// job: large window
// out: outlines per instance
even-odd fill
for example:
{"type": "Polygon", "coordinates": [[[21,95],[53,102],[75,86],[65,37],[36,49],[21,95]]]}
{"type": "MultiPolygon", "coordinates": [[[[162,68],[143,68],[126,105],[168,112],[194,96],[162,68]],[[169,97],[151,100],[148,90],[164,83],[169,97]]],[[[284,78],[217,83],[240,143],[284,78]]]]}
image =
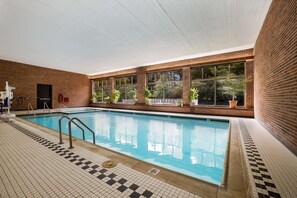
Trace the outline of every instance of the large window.
{"type": "MultiPolygon", "coordinates": [[[[244,63],[242,62],[240,63],[235,63],[216,65],[200,67],[192,68],[191,71],[191,86],[197,88],[199,91],[199,104],[206,105],[229,105],[229,100],[232,100],[232,94],[228,93],[228,89],[227,85],[226,80],[229,79],[235,84],[244,84],[244,63]]],[[[235,98],[238,102],[238,106],[244,106],[244,88],[243,88],[236,92],[235,98]]]]}
{"type": "Polygon", "coordinates": [[[147,74],[148,84],[148,89],[151,91],[152,95],[152,99],[151,99],[153,104],[173,104],[175,103],[177,99],[181,99],[182,97],[182,70],[175,70],[173,71],[169,71],[150,73],[147,74]]]}
{"type": "Polygon", "coordinates": [[[135,103],[135,102],[137,98],[137,76],[135,75],[131,76],[121,77],[115,78],[115,89],[116,89],[120,91],[120,95],[119,102],[126,103],[135,103]]]}
{"type": "Polygon", "coordinates": [[[93,94],[93,102],[103,102],[109,99],[110,90],[110,86],[109,81],[108,79],[100,79],[98,80],[94,80],[93,83],[93,89],[94,87],[93,94]]]}

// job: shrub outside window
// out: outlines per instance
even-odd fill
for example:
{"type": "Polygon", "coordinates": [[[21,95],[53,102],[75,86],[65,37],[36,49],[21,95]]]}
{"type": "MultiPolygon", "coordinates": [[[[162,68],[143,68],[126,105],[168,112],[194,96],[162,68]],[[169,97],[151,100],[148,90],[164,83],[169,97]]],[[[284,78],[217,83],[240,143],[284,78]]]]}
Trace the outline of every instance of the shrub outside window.
{"type": "Polygon", "coordinates": [[[182,70],[175,70],[173,71],[166,71],[150,73],[147,74],[148,84],[148,88],[151,92],[152,94],[151,103],[154,104],[166,104],[170,105],[172,104],[176,104],[176,101],[182,99],[182,70]]]}
{"type": "Polygon", "coordinates": [[[131,76],[121,77],[115,78],[115,89],[119,90],[120,92],[120,97],[118,102],[124,103],[133,104],[136,102],[137,98],[137,76],[135,75],[131,76]]]}
{"type": "Polygon", "coordinates": [[[94,80],[93,83],[93,102],[105,102],[109,97],[110,91],[110,87],[109,80],[107,79],[100,79],[98,80],[94,80]]]}
{"type": "MultiPolygon", "coordinates": [[[[197,67],[191,68],[191,86],[197,88],[199,91],[199,104],[204,105],[229,105],[229,100],[232,100],[232,96],[226,92],[226,85],[225,80],[229,77],[233,82],[240,83],[244,83],[244,61],[239,63],[231,63],[216,65],[197,67]]],[[[238,101],[238,106],[244,106],[244,87],[237,95],[235,99],[238,101]]]]}

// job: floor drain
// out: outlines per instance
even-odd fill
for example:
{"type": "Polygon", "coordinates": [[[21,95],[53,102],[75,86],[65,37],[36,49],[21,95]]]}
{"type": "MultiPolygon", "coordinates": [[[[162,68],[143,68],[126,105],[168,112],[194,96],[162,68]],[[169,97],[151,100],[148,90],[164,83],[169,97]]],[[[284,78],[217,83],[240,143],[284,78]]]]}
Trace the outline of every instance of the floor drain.
{"type": "Polygon", "coordinates": [[[155,168],[151,168],[148,172],[154,175],[156,175],[161,171],[155,168]]]}
{"type": "Polygon", "coordinates": [[[117,162],[113,160],[108,160],[102,163],[102,167],[107,168],[112,168],[116,166],[117,164],[117,162]]]}

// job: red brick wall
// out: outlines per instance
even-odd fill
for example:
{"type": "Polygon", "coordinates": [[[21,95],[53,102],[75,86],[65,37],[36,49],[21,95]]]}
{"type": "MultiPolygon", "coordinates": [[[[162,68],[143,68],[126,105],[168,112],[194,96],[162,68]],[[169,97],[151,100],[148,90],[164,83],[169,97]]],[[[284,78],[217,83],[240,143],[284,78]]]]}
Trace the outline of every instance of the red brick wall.
{"type": "Polygon", "coordinates": [[[158,111],[201,114],[216,115],[238,116],[245,117],[254,117],[253,102],[254,102],[253,95],[253,81],[252,81],[246,85],[246,93],[245,102],[246,108],[230,109],[227,107],[211,107],[199,106],[190,108],[189,104],[188,96],[191,83],[190,66],[202,66],[207,65],[227,62],[246,61],[245,72],[246,78],[250,78],[253,79],[253,68],[254,64],[253,59],[253,50],[251,49],[239,51],[198,58],[184,60],[154,65],[132,69],[108,73],[90,76],[91,79],[106,78],[112,78],[115,76],[121,76],[128,75],[132,74],[137,75],[138,83],[138,94],[137,105],[109,104],[108,105],[102,104],[92,104],[93,106],[113,108],[129,109],[138,110],[158,111]],[[164,106],[148,106],[144,104],[144,87],[146,87],[146,73],[154,71],[165,70],[177,69],[178,68],[183,70],[183,97],[184,107],[164,106]]]}
{"type": "Polygon", "coordinates": [[[170,112],[177,113],[187,113],[205,115],[223,115],[227,116],[248,117],[254,117],[254,110],[252,109],[247,109],[243,108],[233,109],[226,107],[223,108],[219,107],[193,107],[185,106],[181,107],[171,106],[158,106],[160,105],[151,106],[138,104],[134,105],[122,104],[107,104],[98,103],[94,104],[91,104],[91,106],[96,107],[123,109],[137,110],[154,111],[170,112]]]}
{"type": "Polygon", "coordinates": [[[254,82],[255,100],[255,117],[263,126],[292,151],[297,155],[297,0],[277,0],[273,1],[258,38],[255,47],[255,57],[254,62],[255,78],[254,82]]]}
{"type": "MultiPolygon", "coordinates": [[[[58,94],[61,93],[66,97],[69,97],[69,103],[65,104],[70,107],[79,106],[88,106],[90,98],[91,86],[88,76],[69,72],[62,71],[40,67],[19,63],[4,60],[0,60],[0,91],[4,91],[5,87],[5,81],[8,81],[10,85],[11,85],[17,88],[13,91],[14,96],[26,95],[31,97],[29,102],[32,104],[33,108],[36,108],[37,84],[48,84],[52,85],[52,96],[53,102],[52,104],[54,108],[59,108],[58,98],[58,94]]],[[[24,106],[24,109],[27,109],[27,102],[24,106]]]]}

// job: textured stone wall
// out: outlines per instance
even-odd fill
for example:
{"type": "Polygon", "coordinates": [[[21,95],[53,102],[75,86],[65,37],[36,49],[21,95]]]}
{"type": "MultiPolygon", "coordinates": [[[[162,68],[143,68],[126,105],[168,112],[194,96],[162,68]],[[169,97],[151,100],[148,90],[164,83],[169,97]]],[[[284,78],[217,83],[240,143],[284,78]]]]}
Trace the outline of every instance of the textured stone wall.
{"type": "Polygon", "coordinates": [[[255,72],[254,88],[255,94],[255,118],[272,134],[292,151],[297,155],[297,0],[275,0],[272,3],[269,11],[256,43],[255,48],[254,68],[255,72]]]}

